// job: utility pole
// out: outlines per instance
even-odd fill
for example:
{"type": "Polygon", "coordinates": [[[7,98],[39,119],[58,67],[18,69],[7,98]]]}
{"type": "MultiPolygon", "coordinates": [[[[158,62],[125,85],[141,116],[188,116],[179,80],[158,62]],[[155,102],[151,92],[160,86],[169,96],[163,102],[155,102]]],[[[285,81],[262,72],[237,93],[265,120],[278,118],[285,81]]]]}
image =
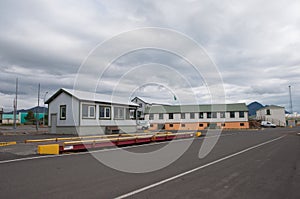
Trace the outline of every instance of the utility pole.
{"type": "Polygon", "coordinates": [[[43,126],[45,126],[45,100],[46,96],[48,93],[47,91],[44,95],[43,101],[44,105],[43,113],[44,111],[43,120],[43,126]]]}
{"type": "Polygon", "coordinates": [[[40,82],[38,85],[38,105],[36,109],[36,129],[38,132],[39,124],[39,115],[38,111],[39,107],[40,95],[40,82]]]}
{"type": "Polygon", "coordinates": [[[289,84],[289,91],[290,105],[290,109],[292,115],[293,113],[293,109],[292,100],[291,87],[289,84]]]}
{"type": "Polygon", "coordinates": [[[16,78],[16,91],[15,95],[14,104],[13,103],[14,107],[14,124],[13,129],[16,129],[17,127],[16,121],[17,119],[17,103],[18,89],[18,78],[16,78]]]}

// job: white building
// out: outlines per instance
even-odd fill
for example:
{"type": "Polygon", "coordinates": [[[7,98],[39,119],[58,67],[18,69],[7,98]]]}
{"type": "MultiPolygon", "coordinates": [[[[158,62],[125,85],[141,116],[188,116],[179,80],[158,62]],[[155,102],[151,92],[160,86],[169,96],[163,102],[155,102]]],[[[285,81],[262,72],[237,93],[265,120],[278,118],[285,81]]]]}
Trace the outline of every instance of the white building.
{"type": "Polygon", "coordinates": [[[285,108],[280,106],[270,105],[268,105],[262,108],[257,110],[256,113],[256,118],[259,120],[272,122],[272,123],[277,125],[278,126],[286,126],[285,112],[285,108]]]}
{"type": "Polygon", "coordinates": [[[60,89],[45,102],[48,104],[48,117],[49,133],[89,135],[94,134],[107,134],[121,132],[136,132],[136,125],[135,116],[138,105],[130,101],[106,95],[67,89],[60,89]]]}
{"type": "Polygon", "coordinates": [[[148,107],[145,111],[145,120],[150,121],[150,130],[158,130],[160,129],[173,131],[182,130],[202,130],[208,128],[236,129],[242,129],[249,128],[248,115],[248,110],[247,106],[243,103],[239,103],[235,104],[225,104],[203,105],[155,105],[148,107]]]}
{"type": "Polygon", "coordinates": [[[159,101],[156,99],[151,99],[144,97],[136,97],[131,100],[134,103],[138,104],[139,106],[137,110],[137,118],[140,120],[144,120],[145,118],[145,110],[150,107],[154,105],[172,105],[163,101],[159,101]]]}

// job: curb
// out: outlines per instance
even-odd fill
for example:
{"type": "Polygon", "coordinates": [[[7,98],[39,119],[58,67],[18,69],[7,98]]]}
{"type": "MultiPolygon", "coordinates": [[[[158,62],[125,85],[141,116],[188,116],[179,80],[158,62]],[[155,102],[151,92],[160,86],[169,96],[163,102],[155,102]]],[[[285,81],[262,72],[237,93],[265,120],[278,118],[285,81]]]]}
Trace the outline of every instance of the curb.
{"type": "Polygon", "coordinates": [[[9,142],[0,142],[0,148],[2,146],[6,146],[13,145],[17,144],[16,141],[13,141],[9,142]]]}

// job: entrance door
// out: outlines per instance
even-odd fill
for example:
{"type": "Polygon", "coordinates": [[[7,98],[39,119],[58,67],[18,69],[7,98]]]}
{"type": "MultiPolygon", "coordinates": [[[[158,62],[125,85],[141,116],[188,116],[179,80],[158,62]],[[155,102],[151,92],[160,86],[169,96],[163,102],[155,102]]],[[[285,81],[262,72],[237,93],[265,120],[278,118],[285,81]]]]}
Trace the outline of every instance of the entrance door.
{"type": "Polygon", "coordinates": [[[51,133],[55,134],[56,133],[57,119],[57,114],[51,114],[51,133]]]}

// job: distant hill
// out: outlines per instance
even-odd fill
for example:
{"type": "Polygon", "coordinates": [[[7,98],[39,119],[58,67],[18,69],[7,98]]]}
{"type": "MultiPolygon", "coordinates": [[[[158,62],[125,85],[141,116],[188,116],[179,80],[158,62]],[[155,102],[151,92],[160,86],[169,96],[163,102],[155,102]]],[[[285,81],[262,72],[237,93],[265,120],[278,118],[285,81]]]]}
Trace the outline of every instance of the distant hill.
{"type": "MultiPolygon", "coordinates": [[[[48,112],[48,108],[46,106],[45,110],[44,109],[44,107],[39,106],[39,107],[37,106],[35,107],[34,107],[27,109],[23,109],[17,110],[17,114],[20,113],[24,113],[24,112],[26,113],[30,111],[33,111],[34,113],[38,112],[39,113],[44,113],[44,111],[45,111],[46,114],[48,112]]],[[[9,112],[5,112],[5,114],[13,114],[13,111],[9,112]]]]}
{"type": "Polygon", "coordinates": [[[249,116],[253,116],[256,115],[256,111],[261,108],[264,107],[263,105],[258,102],[254,101],[256,102],[253,102],[248,105],[247,105],[249,112],[249,116]]]}

